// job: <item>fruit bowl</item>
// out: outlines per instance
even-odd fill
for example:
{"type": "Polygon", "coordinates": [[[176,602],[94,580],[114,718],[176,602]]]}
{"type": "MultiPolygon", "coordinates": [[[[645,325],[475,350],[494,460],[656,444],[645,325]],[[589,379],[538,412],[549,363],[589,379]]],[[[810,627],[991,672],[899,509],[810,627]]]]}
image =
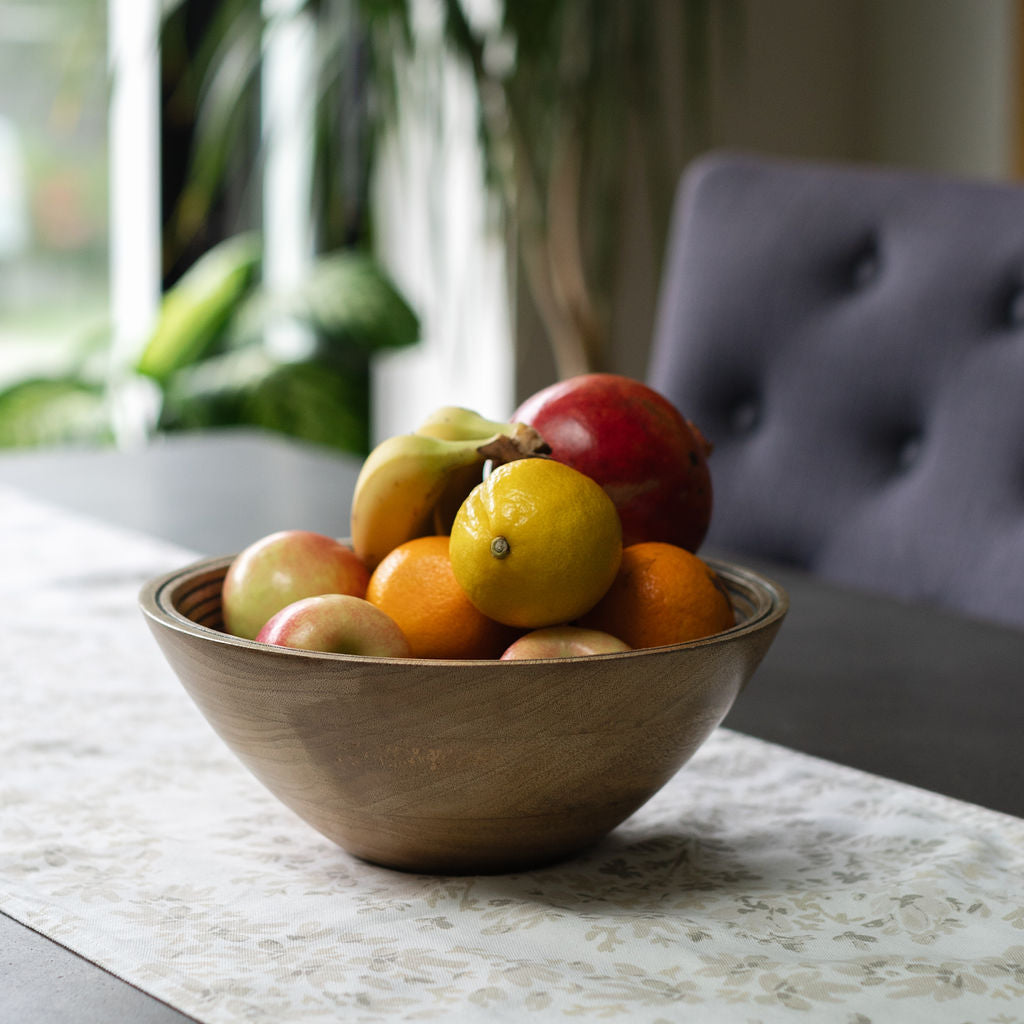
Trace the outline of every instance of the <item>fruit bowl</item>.
{"type": "Polygon", "coordinates": [[[289,650],[237,638],[221,631],[220,588],[231,557],[200,561],[150,581],[140,593],[140,606],[164,655],[197,706],[229,748],[274,795],[316,829],[356,857],[396,869],[443,874],[490,873],[528,869],[571,856],[597,842],[653,796],[684,765],[724,717],[770,647],[787,611],[788,599],[781,587],[748,568],[708,558],[730,593],[738,623],[727,631],[686,644],[567,659],[503,661],[455,661],[378,658],[289,650]]]}

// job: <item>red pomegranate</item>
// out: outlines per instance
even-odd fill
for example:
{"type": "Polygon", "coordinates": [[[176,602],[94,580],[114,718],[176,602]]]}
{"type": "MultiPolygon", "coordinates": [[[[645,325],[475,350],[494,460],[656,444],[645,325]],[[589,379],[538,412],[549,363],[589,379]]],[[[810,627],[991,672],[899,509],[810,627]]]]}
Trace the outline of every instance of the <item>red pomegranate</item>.
{"type": "Polygon", "coordinates": [[[696,427],[659,393],[634,379],[614,374],[592,373],[565,379],[534,394],[517,409],[512,418],[533,426],[552,448],[552,457],[592,477],[604,488],[619,509],[625,545],[645,541],[665,541],[696,552],[706,536],[712,509],[712,485],[707,460],[711,447],[696,427]]]}

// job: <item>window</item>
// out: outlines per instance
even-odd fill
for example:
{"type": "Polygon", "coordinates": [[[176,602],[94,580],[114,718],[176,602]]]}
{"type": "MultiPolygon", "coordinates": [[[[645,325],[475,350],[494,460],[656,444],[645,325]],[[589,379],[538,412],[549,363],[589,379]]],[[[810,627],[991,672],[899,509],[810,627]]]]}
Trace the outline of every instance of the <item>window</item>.
{"type": "Polygon", "coordinates": [[[372,389],[375,435],[403,432],[439,402],[476,405],[496,419],[511,409],[512,372],[504,261],[504,240],[483,186],[472,83],[444,55],[437,24],[418,24],[430,44],[399,72],[402,109],[382,151],[371,153],[368,25],[346,0],[0,0],[0,445],[106,438],[140,443],[153,431],[243,423],[276,429],[358,452],[370,442],[372,389]],[[217,243],[252,232],[262,235],[262,265],[232,298],[231,324],[191,348],[179,329],[175,344],[180,360],[146,365],[161,295],[217,243]],[[370,215],[370,168],[378,168],[377,213],[370,215]],[[376,357],[416,341],[418,319],[422,341],[403,356],[376,357]],[[356,249],[363,262],[342,264],[330,257],[356,249]],[[213,373],[190,373],[215,361],[213,373]],[[426,104],[418,89],[436,90],[426,104]]]}
{"type": "Polygon", "coordinates": [[[27,372],[59,372],[91,334],[103,329],[108,315],[107,140],[106,8],[103,0],[27,0],[0,3],[0,385],[27,372]]]}

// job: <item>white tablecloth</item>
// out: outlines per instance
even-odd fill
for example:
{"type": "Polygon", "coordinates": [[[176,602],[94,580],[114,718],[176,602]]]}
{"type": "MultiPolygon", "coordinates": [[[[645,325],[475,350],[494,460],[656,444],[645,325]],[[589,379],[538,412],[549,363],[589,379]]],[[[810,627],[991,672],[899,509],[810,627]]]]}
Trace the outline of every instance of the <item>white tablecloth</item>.
{"type": "Polygon", "coordinates": [[[691,1021],[1024,1022],[1024,822],[806,756],[721,729],[667,787],[593,852],[561,865],[518,875],[454,878],[407,875],[361,863],[329,843],[272,798],[224,748],[166,666],[137,609],[136,594],[144,579],[193,559],[188,551],[80,519],[0,489],[0,709],[0,909],[202,1022],[429,1021],[691,1021]]]}

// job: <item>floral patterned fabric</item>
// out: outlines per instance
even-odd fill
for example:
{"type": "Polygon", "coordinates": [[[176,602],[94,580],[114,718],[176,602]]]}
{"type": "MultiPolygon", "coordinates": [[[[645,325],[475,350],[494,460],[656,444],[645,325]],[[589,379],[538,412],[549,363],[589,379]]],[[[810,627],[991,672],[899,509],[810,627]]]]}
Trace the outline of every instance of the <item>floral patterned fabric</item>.
{"type": "Polygon", "coordinates": [[[575,860],[534,872],[490,877],[431,877],[397,873],[357,861],[318,835],[266,792],[220,743],[167,668],[136,607],[142,581],[191,559],[191,554],[145,537],[110,529],[0,490],[2,656],[0,672],[0,909],[202,1022],[554,1021],[731,1022],[1024,1022],[1024,822],[719,729],[671,783],[600,846],[575,860]]]}

